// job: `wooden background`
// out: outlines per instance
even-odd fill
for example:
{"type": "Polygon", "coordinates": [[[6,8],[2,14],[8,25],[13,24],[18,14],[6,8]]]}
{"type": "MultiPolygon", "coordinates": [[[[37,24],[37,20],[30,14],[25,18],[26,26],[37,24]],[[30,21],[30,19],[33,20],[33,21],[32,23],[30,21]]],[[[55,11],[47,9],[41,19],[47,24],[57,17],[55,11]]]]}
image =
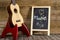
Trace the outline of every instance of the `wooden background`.
{"type": "MultiPolygon", "coordinates": [[[[20,8],[20,11],[23,17],[25,22],[27,25],[27,26],[29,29],[30,30],[31,25],[30,27],[31,23],[31,10],[32,6],[51,6],[51,19],[50,17],[51,21],[51,27],[50,25],[51,29],[51,33],[54,34],[60,34],[60,0],[17,0],[15,1],[19,4],[20,8]]],[[[0,0],[0,30],[4,30],[3,29],[5,26],[7,22],[8,18],[7,6],[10,4],[11,0],[0,0]]]]}

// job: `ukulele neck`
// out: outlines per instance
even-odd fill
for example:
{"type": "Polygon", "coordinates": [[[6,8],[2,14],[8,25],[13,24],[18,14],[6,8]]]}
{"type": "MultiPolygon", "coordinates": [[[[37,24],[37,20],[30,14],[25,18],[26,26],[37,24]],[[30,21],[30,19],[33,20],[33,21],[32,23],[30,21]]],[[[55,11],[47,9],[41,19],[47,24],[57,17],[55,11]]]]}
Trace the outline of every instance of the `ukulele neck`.
{"type": "Polygon", "coordinates": [[[11,2],[14,6],[16,3],[16,1],[15,0],[11,0],[11,2]]]}

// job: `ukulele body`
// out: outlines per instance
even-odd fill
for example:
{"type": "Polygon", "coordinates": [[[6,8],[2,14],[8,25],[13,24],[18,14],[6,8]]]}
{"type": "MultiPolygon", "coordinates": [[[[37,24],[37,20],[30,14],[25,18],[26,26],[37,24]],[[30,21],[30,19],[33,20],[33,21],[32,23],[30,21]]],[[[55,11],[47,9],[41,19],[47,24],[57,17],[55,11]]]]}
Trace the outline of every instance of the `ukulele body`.
{"type": "Polygon", "coordinates": [[[10,4],[10,6],[8,6],[7,11],[8,9],[9,16],[8,20],[12,27],[13,26],[17,24],[18,27],[21,27],[24,22],[23,19],[22,14],[21,16],[18,4],[12,5],[14,4],[10,4]]]}

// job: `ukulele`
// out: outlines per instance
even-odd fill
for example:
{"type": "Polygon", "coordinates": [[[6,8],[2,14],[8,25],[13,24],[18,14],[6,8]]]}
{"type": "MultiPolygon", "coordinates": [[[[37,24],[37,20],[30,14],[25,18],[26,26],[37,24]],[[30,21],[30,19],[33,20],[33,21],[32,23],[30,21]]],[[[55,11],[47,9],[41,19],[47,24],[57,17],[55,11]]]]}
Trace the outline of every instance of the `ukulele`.
{"type": "Polygon", "coordinates": [[[20,10],[19,5],[14,1],[16,0],[11,0],[12,3],[7,7],[9,15],[9,20],[8,20],[11,26],[13,25],[14,26],[17,24],[18,27],[21,27],[23,23],[24,23],[23,18],[21,14],[19,8],[20,10]]]}
{"type": "Polygon", "coordinates": [[[15,0],[12,0],[12,2],[7,8],[8,13],[9,15],[7,24],[5,28],[2,33],[1,37],[5,37],[6,34],[10,32],[11,32],[13,36],[13,40],[17,40],[18,34],[18,30],[22,31],[22,32],[28,36],[30,36],[30,34],[25,24],[24,23],[22,15],[20,14],[19,5],[15,3],[15,0]]]}

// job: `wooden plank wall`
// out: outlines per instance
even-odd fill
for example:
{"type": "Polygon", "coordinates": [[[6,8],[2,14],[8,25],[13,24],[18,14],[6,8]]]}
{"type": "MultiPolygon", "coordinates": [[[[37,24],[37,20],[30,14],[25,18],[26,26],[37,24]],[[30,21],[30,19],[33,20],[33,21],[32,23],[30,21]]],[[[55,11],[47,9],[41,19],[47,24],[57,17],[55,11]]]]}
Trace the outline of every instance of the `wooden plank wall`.
{"type": "MultiPolygon", "coordinates": [[[[51,6],[51,33],[58,34],[60,33],[60,0],[16,0],[17,4],[18,3],[20,7],[20,11],[24,19],[24,20],[27,25],[27,26],[29,29],[30,31],[30,29],[31,25],[30,27],[31,19],[31,7],[34,6],[51,6]]],[[[0,0],[0,22],[3,21],[7,21],[8,17],[7,6],[10,4],[11,0],[6,0],[4,1],[0,0]]],[[[4,27],[5,27],[5,26],[4,25],[4,27]]]]}

